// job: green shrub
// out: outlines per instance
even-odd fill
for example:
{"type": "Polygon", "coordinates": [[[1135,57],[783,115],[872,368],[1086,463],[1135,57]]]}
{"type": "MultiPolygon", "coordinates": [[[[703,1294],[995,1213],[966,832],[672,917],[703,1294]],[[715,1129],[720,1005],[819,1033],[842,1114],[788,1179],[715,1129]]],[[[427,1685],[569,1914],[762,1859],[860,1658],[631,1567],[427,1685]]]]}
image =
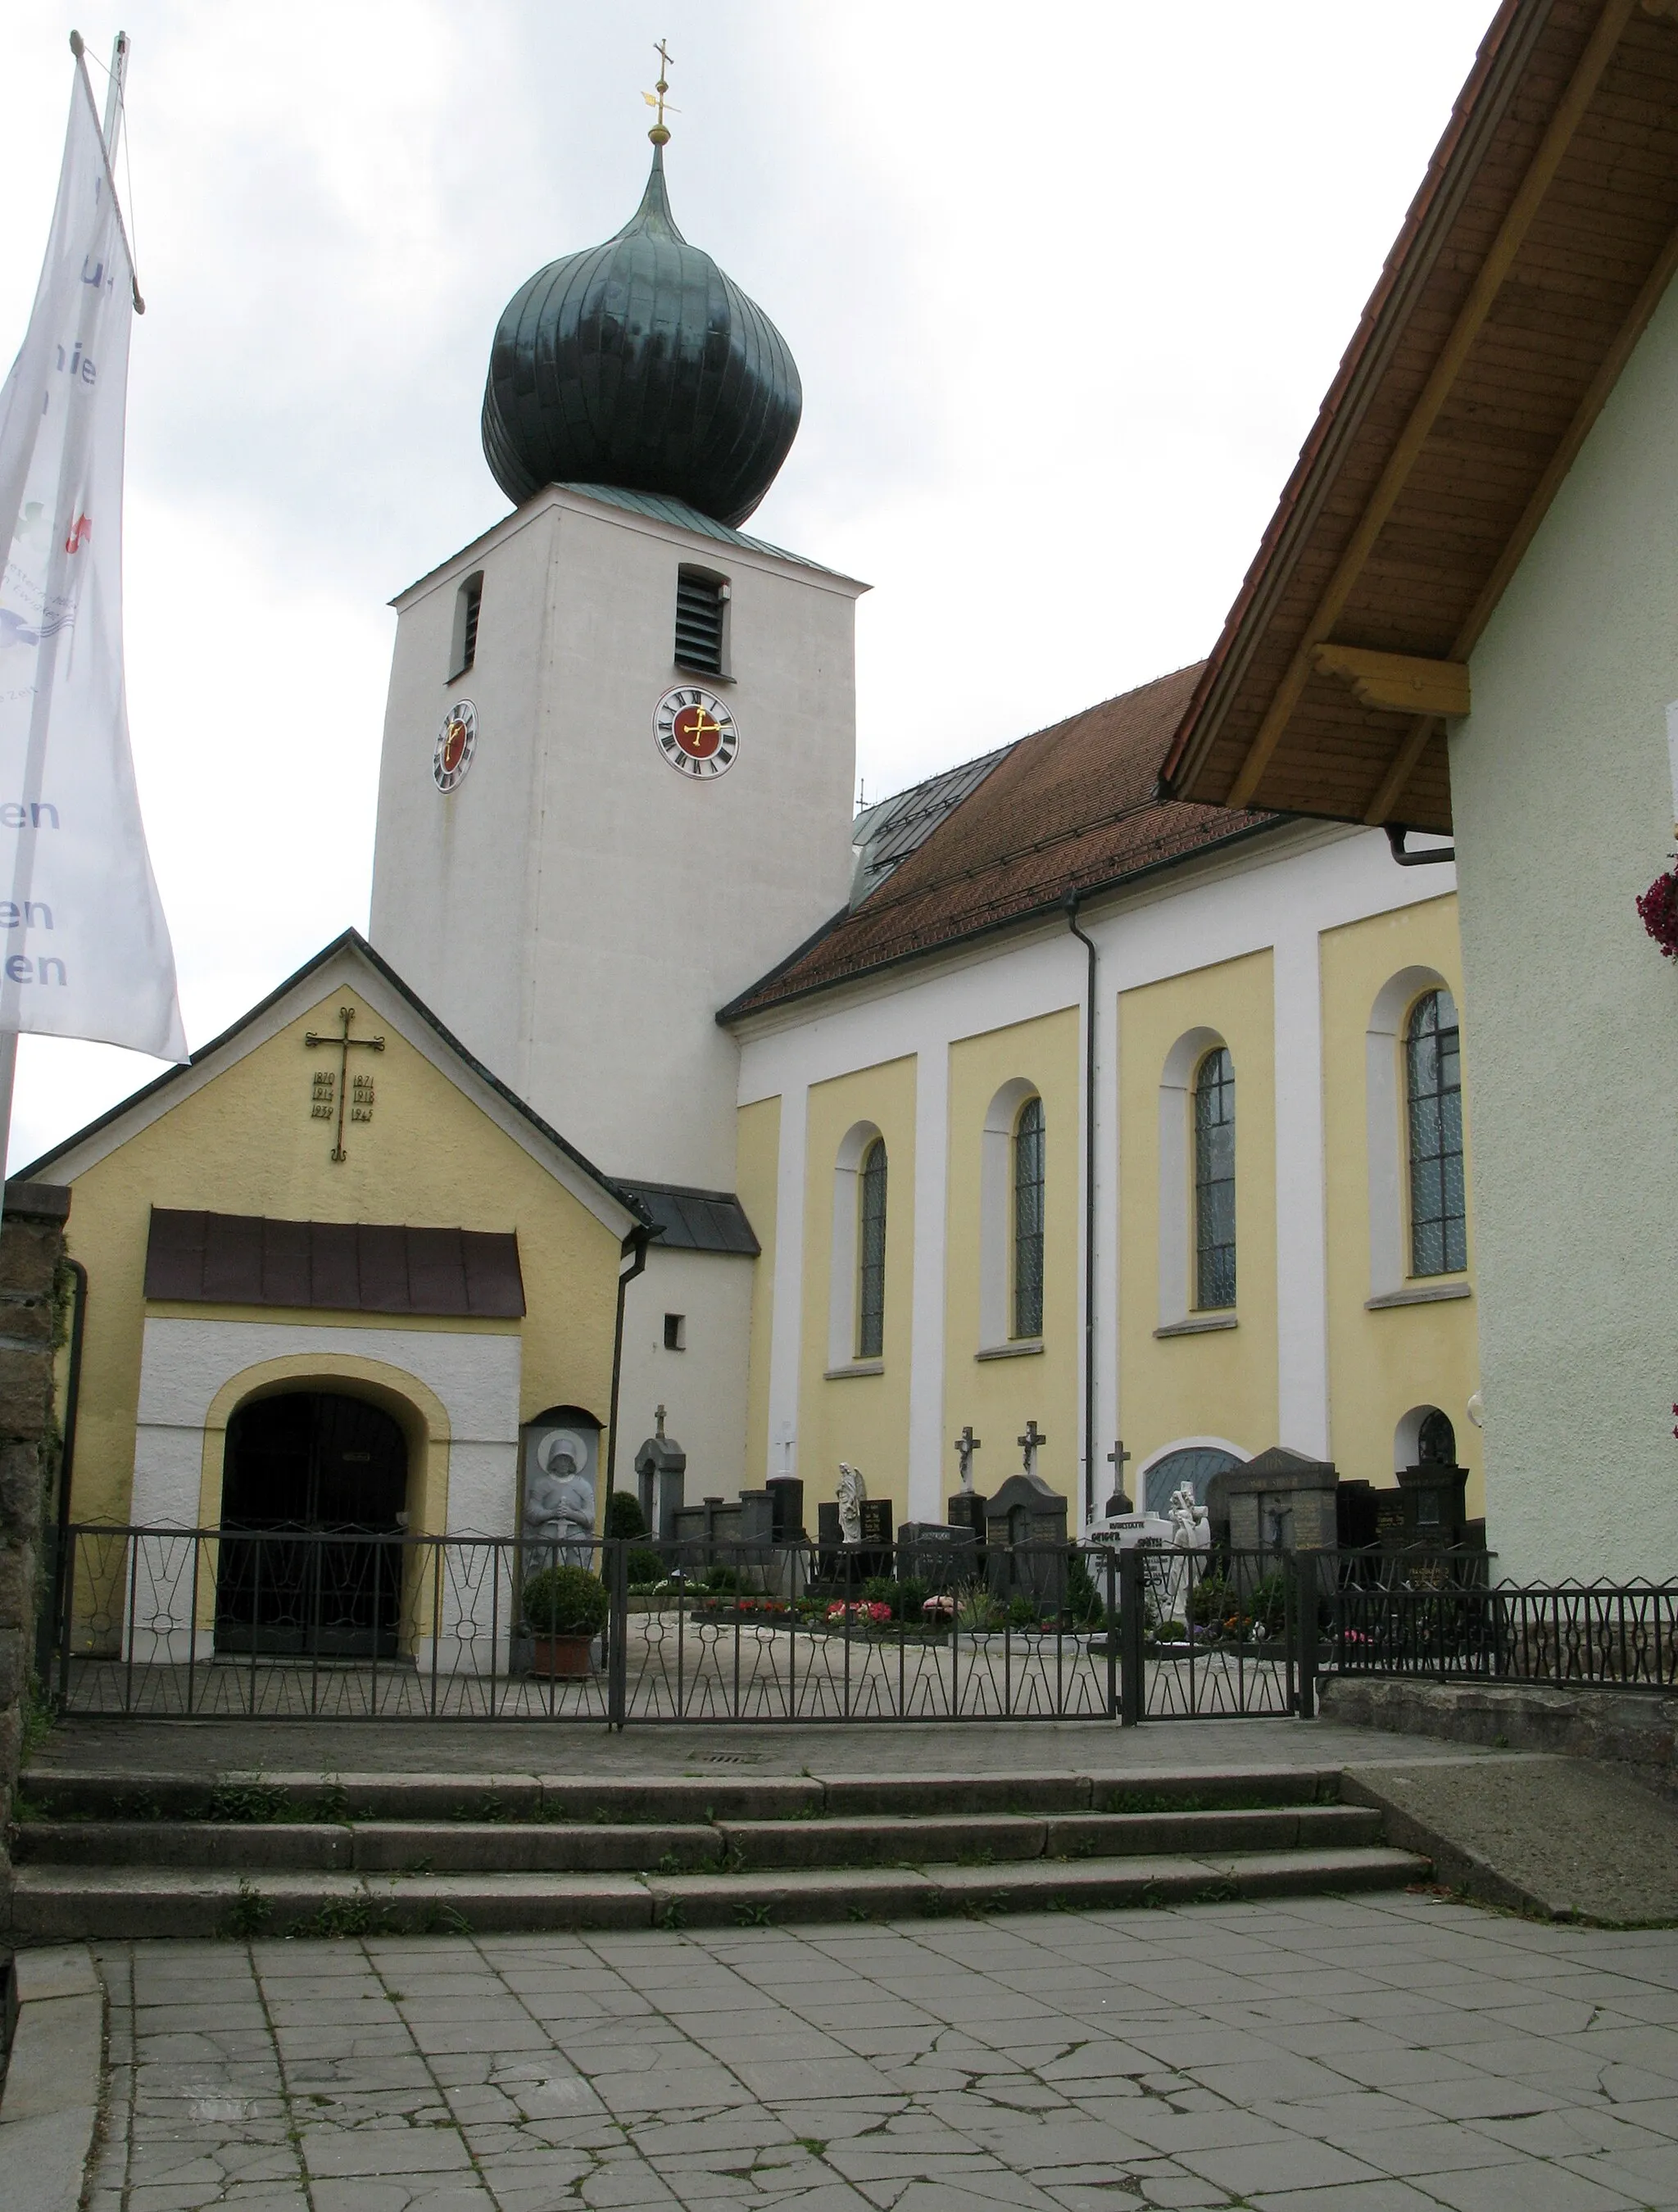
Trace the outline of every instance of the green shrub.
{"type": "Polygon", "coordinates": [[[866,1577],[863,1584],[861,1595],[864,1601],[872,1604],[882,1603],[890,1607],[893,1619],[898,1618],[901,1597],[900,1586],[895,1579],[882,1576],[866,1577]]]}
{"type": "Polygon", "coordinates": [[[969,1633],[997,1630],[1002,1626],[1006,1617],[1000,1601],[981,1583],[976,1581],[965,1583],[957,1592],[957,1621],[959,1627],[969,1633]]]}
{"type": "Polygon", "coordinates": [[[630,1586],[654,1583],[664,1578],[666,1571],[662,1553],[650,1547],[637,1547],[629,1549],[626,1559],[626,1577],[630,1586]]]}
{"type": "Polygon", "coordinates": [[[646,1535],[649,1532],[638,1498],[634,1492],[617,1488],[606,1498],[604,1516],[604,1534],[608,1539],[630,1540],[646,1535]]]}
{"type": "Polygon", "coordinates": [[[1085,1559],[1074,1553],[1068,1560],[1066,1584],[1066,1611],[1074,1626],[1085,1626],[1097,1625],[1104,1619],[1104,1602],[1085,1559]]]}
{"type": "Polygon", "coordinates": [[[712,1567],[704,1577],[703,1587],[706,1590],[719,1594],[733,1594],[739,1591],[740,1585],[739,1573],[736,1569],[725,1565],[719,1565],[712,1567]]]}
{"type": "Polygon", "coordinates": [[[1037,1601],[1022,1594],[1013,1597],[1008,1603],[1006,1615],[1007,1626],[1012,1629],[1031,1629],[1038,1626],[1042,1609],[1037,1601]]]}
{"type": "Polygon", "coordinates": [[[1286,1579],[1283,1572],[1278,1571],[1265,1577],[1255,1583],[1243,1608],[1255,1626],[1262,1626],[1269,1638],[1284,1632],[1286,1620],[1286,1579]]]}
{"type": "Polygon", "coordinates": [[[606,1589],[599,1577],[579,1567],[562,1565],[542,1571],[526,1581],[521,1601],[525,1620],[534,1634],[540,1636],[596,1634],[605,1626],[610,1610],[606,1589]]]}
{"type": "Polygon", "coordinates": [[[1187,1608],[1189,1622],[1201,1626],[1219,1624],[1233,1613],[1239,1613],[1240,1607],[1236,1595],[1227,1582],[1218,1575],[1207,1575],[1198,1581],[1189,1593],[1187,1608]]]}
{"type": "Polygon", "coordinates": [[[924,1602],[929,1593],[927,1583],[919,1577],[906,1577],[899,1584],[899,1603],[897,1617],[908,1623],[916,1623],[921,1620],[924,1602]]]}

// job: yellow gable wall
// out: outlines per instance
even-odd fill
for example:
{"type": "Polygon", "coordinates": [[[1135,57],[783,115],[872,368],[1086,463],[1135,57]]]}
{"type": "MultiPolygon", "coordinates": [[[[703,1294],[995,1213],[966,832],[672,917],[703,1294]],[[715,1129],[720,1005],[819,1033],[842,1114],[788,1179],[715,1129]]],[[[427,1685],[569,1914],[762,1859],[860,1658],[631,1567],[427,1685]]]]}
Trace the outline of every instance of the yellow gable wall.
{"type": "MultiPolygon", "coordinates": [[[[1421,1403],[1439,1406],[1454,1423],[1459,1462],[1470,1469],[1468,1510],[1472,1518],[1484,1514],[1481,1437],[1465,1416],[1466,1401],[1478,1386],[1476,1307],[1472,1297],[1370,1310],[1371,1276],[1366,1033],[1376,999],[1389,979],[1407,967],[1430,968],[1445,979],[1456,1000],[1467,1044],[1470,1017],[1463,1006],[1456,896],[1450,895],[1324,933],[1322,940],[1329,1365],[1332,1452],[1342,1476],[1392,1485],[1395,1427],[1402,1416],[1421,1403]]],[[[1473,1182],[1465,1095],[1465,1178],[1468,1193],[1468,1279],[1474,1260],[1473,1182]]],[[[1403,1097],[1402,1046],[1393,1044],[1399,1096],[1403,1097]]],[[[1400,1210],[1407,1244],[1407,1195],[1400,1210]]]]}
{"type": "MultiPolygon", "coordinates": [[[[1249,1455],[1277,1442],[1276,1241],[1273,976],[1268,950],[1119,994],[1121,1112],[1120,1410],[1124,1439],[1134,1459],[1128,1475],[1132,1492],[1142,1462],[1182,1437],[1225,1437],[1249,1455]],[[1159,1339],[1160,1085],[1168,1055],[1181,1036],[1197,1028],[1218,1032],[1231,1051],[1236,1085],[1237,1328],[1159,1339]]],[[[1187,1146],[1188,1179],[1180,1198],[1189,1219],[1189,1285],[1193,1299],[1192,1142],[1187,1146]]]]}
{"type": "MultiPolygon", "coordinates": [[[[968,1424],[982,1443],[975,1467],[975,1488],[993,1492],[1019,1462],[1014,1441],[1031,1418],[1049,1439],[1040,1455],[1038,1472],[1076,1508],[1079,1457],[1078,1420],[1079,1359],[1079,1190],[1082,1133],[1079,1009],[1073,1007],[954,1043],[950,1051],[945,1443],[968,1424]],[[1004,1085],[1020,1079],[1031,1084],[1043,1102],[1045,1136],[1045,1278],[1042,1353],[982,1359],[981,1295],[984,1266],[1012,1259],[1012,1192],[1011,1177],[1006,1194],[1001,1253],[982,1251],[982,1170],[984,1126],[991,1103],[1004,1085]]],[[[955,1462],[951,1455],[945,1491],[957,1488],[955,1462]]]]}
{"type": "Polygon", "coordinates": [[[907,1057],[811,1087],[808,1097],[799,1469],[806,1486],[806,1522],[814,1533],[816,1504],[833,1496],[842,1460],[860,1468],[870,1498],[892,1499],[895,1524],[906,1514],[913,1256],[916,1064],[907,1057]],[[888,1169],[883,1371],[828,1379],[835,1171],[842,1141],[860,1121],[876,1124],[886,1144],[888,1169]]]}
{"type": "MultiPolygon", "coordinates": [[[[134,1462],[149,1211],[153,1206],[274,1217],[517,1231],[527,1310],[523,1324],[521,1419],[557,1404],[577,1404],[605,1420],[609,1402],[620,1240],[351,990],[338,989],[75,1179],[67,1247],[88,1269],[89,1286],[72,1510],[81,1520],[126,1518],[134,1462]],[[385,1036],[385,1051],[351,1053],[352,1073],[372,1073],[377,1091],[371,1124],[346,1124],[346,1162],[330,1161],[335,1124],[310,1118],[313,1075],[338,1064],[337,1053],[305,1048],[305,1031],[337,1033],[339,1006],[357,1008],[352,1034],[385,1036]]],[[[520,1323],[197,1304],[151,1309],[200,1318],[520,1334],[520,1323]]]]}
{"type": "Polygon", "coordinates": [[[781,1100],[777,1096],[742,1107],[738,1115],[736,1193],[762,1248],[760,1256],[753,1264],[744,1480],[746,1487],[761,1485],[769,1468],[768,1425],[770,1357],[777,1243],[776,1224],[781,1100]]]}

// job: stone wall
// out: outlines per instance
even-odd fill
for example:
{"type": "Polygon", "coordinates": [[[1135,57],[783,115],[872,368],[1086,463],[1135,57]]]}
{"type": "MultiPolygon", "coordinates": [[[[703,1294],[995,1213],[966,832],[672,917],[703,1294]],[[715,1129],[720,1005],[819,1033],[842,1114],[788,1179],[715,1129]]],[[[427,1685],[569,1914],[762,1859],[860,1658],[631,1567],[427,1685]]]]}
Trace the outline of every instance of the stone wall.
{"type": "Polygon", "coordinates": [[[1662,1795],[1678,1799],[1678,1695],[1586,1686],[1572,1689],[1535,1685],[1454,1684],[1404,1677],[1325,1676],[1318,1679],[1318,1716],[1323,1722],[1430,1735],[1492,1748],[1567,1754],[1602,1761],[1662,1795]]]}
{"type": "Polygon", "coordinates": [[[0,1909],[6,1909],[11,1873],[3,1840],[16,1782],[33,1657],[42,1513],[58,1440],[53,1418],[55,1292],[70,1199],[69,1189],[46,1184],[13,1183],[5,1188],[3,1224],[0,1230],[0,1909]]]}

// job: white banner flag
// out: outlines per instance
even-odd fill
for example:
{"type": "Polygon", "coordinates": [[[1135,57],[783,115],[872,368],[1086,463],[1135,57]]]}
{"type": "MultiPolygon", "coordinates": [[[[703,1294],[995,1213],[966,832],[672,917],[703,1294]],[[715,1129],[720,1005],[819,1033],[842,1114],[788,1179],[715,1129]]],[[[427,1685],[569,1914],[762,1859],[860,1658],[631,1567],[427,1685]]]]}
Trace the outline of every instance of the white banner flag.
{"type": "Polygon", "coordinates": [[[78,58],[57,205],[28,332],[0,396],[0,544],[9,548],[0,586],[0,1029],[104,1041],[176,1060],[186,1058],[169,935],[148,856],[129,742],[123,669],[121,559],[125,394],[134,280],[85,67],[78,58]]]}

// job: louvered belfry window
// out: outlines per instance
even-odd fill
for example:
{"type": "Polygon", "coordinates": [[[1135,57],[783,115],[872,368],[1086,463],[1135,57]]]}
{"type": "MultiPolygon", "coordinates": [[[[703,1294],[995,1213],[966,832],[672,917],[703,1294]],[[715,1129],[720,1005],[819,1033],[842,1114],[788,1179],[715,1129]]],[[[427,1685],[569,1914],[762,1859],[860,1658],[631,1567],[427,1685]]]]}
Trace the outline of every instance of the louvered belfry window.
{"type": "Polygon", "coordinates": [[[1413,1277],[1425,1277],[1460,1271],[1466,1267],[1466,1213],[1458,1018],[1450,992],[1435,989],[1419,1000],[1410,1017],[1406,1040],[1413,1277]]]}
{"type": "Polygon", "coordinates": [[[887,1156],[884,1139],[877,1137],[869,1143],[859,1174],[859,1236],[857,1358],[875,1360],[883,1356],[887,1192],[887,1156]]]}
{"type": "Polygon", "coordinates": [[[679,665],[696,672],[718,675],[723,674],[723,637],[727,587],[720,580],[684,568],[678,574],[674,658],[679,665]]]}
{"type": "Polygon", "coordinates": [[[1200,1065],[1194,1095],[1195,1195],[1196,1309],[1207,1310],[1231,1310],[1236,1304],[1235,1082],[1230,1053],[1221,1046],[1208,1053],[1200,1065]]]}
{"type": "Polygon", "coordinates": [[[1013,1338],[1022,1340],[1040,1338],[1043,1332],[1045,1158],[1043,1107],[1040,1097],[1032,1097],[1021,1108],[1014,1133],[1013,1338]]]}
{"type": "Polygon", "coordinates": [[[475,663],[483,579],[480,571],[465,579],[457,591],[450,676],[451,679],[470,671],[475,663]]]}

